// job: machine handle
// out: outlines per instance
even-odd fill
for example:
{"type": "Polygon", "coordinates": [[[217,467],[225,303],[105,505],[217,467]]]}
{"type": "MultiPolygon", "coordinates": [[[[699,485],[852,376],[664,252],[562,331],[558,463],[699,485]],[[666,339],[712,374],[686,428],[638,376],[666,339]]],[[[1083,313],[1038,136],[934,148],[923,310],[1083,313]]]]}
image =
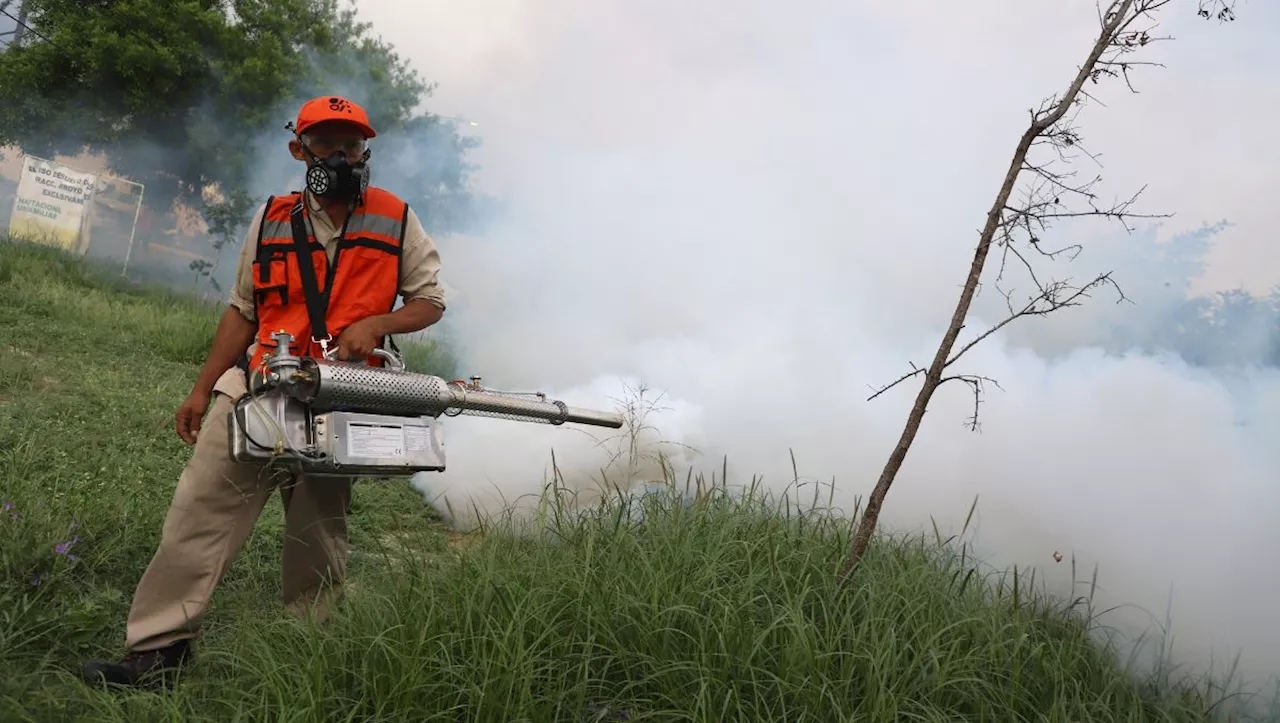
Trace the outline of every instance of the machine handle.
{"type": "MultiPolygon", "coordinates": [[[[405,363],[401,357],[390,351],[382,348],[374,348],[371,353],[371,356],[379,357],[385,360],[390,364],[392,369],[398,371],[404,371],[406,367],[405,363]]],[[[333,347],[324,354],[326,360],[333,361],[337,361],[338,347],[333,347]]]]}
{"type": "Polygon", "coordinates": [[[390,363],[392,369],[399,371],[404,371],[406,367],[405,363],[400,356],[388,350],[381,348],[376,348],[372,350],[372,355],[380,357],[390,363]]]}

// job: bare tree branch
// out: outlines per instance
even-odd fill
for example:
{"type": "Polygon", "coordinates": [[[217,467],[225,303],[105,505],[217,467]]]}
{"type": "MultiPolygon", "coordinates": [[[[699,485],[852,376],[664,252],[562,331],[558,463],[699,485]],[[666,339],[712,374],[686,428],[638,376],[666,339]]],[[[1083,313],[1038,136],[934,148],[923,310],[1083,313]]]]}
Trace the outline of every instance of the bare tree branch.
{"type": "Polygon", "coordinates": [[[966,422],[966,426],[972,431],[978,431],[980,426],[979,415],[979,408],[982,402],[982,387],[984,383],[990,383],[1003,390],[997,381],[988,377],[973,375],[955,375],[941,378],[939,386],[949,381],[961,381],[969,385],[973,393],[974,405],[973,415],[966,422]]]}
{"type": "MultiPolygon", "coordinates": [[[[1119,78],[1134,93],[1133,72],[1162,65],[1131,57],[1165,38],[1153,35],[1155,14],[1173,0],[1106,0],[1099,9],[1100,32],[1064,94],[1048,98],[1030,112],[1029,124],[1021,136],[982,229],[965,283],[949,324],[928,368],[917,367],[870,395],[871,400],[911,378],[924,377],[899,439],[868,498],[840,575],[845,580],[865,553],[885,498],[917,434],[933,394],[948,380],[968,383],[974,396],[974,414],[965,424],[976,432],[984,384],[996,381],[971,374],[943,374],[972,348],[1018,319],[1049,314],[1079,304],[1100,286],[1111,286],[1120,295],[1117,303],[1128,300],[1108,272],[1079,287],[1068,281],[1047,281],[1031,260],[1052,261],[1060,257],[1073,258],[1081,249],[1076,243],[1048,250],[1041,239],[1054,222],[1091,218],[1115,221],[1128,232],[1135,220],[1165,218],[1169,215],[1139,213],[1132,210],[1141,192],[1109,204],[1101,203],[1094,188],[1100,176],[1081,182],[1072,171],[1058,168],[1082,155],[1100,167],[1100,158],[1087,150],[1073,120],[1086,102],[1098,102],[1085,88],[1119,78]],[[1000,263],[994,286],[1005,298],[1009,315],[953,352],[973,301],[981,287],[981,279],[992,244],[1000,248],[1000,263]],[[1022,268],[1031,281],[1024,301],[1016,302],[1006,280],[1007,267],[1022,268]],[[1025,176],[1025,186],[1013,202],[1015,187],[1025,176]]],[[[1200,0],[1200,17],[1232,21],[1234,0],[1200,0]]]]}
{"type": "Polygon", "coordinates": [[[1201,0],[1198,13],[1201,17],[1206,19],[1215,18],[1221,22],[1230,22],[1235,20],[1234,7],[1237,1],[1233,0],[1201,0]]]}
{"type": "MultiPolygon", "coordinates": [[[[1039,293],[1022,307],[1015,310],[1011,306],[1009,315],[980,334],[962,347],[946,360],[942,368],[948,368],[981,342],[1018,319],[1033,316],[1044,316],[1064,308],[1081,305],[1082,300],[1090,297],[1090,291],[1101,286],[1112,286],[1118,295],[1117,303],[1129,301],[1109,272],[1098,276],[1083,286],[1076,287],[1065,281],[1053,282],[1041,287],[1039,293]]],[[[911,364],[913,370],[901,376],[892,382],[877,389],[867,400],[872,400],[911,378],[924,374],[927,370],[911,364]]],[[[943,378],[939,383],[948,379],[962,378],[954,376],[943,378]]],[[[961,375],[967,378],[976,378],[969,375],[961,375]]],[[[985,380],[994,383],[991,379],[985,380]]]]}

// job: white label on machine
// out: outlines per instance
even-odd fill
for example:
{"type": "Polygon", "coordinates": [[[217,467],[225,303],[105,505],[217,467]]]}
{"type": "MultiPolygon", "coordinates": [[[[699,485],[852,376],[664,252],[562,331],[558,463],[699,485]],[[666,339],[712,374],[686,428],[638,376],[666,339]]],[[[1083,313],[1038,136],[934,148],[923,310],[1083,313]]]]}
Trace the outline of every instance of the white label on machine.
{"type": "Polygon", "coordinates": [[[431,431],[429,427],[416,425],[409,425],[402,428],[405,440],[406,448],[409,452],[420,452],[429,449],[430,445],[430,435],[431,431]]]}
{"type": "Polygon", "coordinates": [[[352,457],[369,458],[400,458],[405,456],[405,436],[401,427],[376,425],[350,422],[347,426],[347,454],[352,457]]]}

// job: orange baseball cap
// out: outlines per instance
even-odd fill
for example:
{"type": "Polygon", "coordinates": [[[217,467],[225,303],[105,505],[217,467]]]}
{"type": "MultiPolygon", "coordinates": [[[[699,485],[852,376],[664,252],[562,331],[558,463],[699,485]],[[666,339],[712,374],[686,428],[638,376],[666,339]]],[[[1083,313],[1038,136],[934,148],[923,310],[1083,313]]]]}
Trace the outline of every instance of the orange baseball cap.
{"type": "Polygon", "coordinates": [[[321,96],[308,101],[300,108],[295,125],[295,131],[300,134],[305,132],[308,127],[326,121],[340,121],[357,125],[368,139],[377,136],[369,122],[367,112],[359,105],[341,96],[321,96]]]}

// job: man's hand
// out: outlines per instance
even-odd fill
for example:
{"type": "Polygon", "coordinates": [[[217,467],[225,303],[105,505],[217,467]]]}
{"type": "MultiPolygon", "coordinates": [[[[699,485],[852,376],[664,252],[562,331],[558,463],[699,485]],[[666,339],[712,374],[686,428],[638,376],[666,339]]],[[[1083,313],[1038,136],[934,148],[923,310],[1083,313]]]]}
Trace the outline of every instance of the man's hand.
{"type": "Polygon", "coordinates": [[[338,359],[343,360],[366,360],[383,338],[390,335],[409,333],[423,329],[437,322],[442,316],[444,310],[427,299],[417,298],[407,302],[400,308],[388,314],[367,317],[350,325],[338,336],[338,359]]]}
{"type": "Polygon", "coordinates": [[[208,408],[213,389],[219,377],[234,365],[237,359],[243,356],[252,342],[256,332],[256,323],[247,318],[233,306],[229,305],[225,310],[216,330],[209,354],[193,386],[193,390],[179,407],[175,415],[178,435],[188,444],[194,444],[201,425],[201,421],[208,408]]]}
{"type": "Polygon", "coordinates": [[[343,360],[365,360],[372,354],[384,335],[377,317],[366,317],[348,326],[338,337],[338,359],[343,360]]]}
{"type": "Polygon", "coordinates": [[[192,391],[176,411],[176,423],[178,435],[188,444],[194,444],[202,423],[202,419],[208,408],[211,396],[209,392],[202,392],[197,389],[192,391]]]}

